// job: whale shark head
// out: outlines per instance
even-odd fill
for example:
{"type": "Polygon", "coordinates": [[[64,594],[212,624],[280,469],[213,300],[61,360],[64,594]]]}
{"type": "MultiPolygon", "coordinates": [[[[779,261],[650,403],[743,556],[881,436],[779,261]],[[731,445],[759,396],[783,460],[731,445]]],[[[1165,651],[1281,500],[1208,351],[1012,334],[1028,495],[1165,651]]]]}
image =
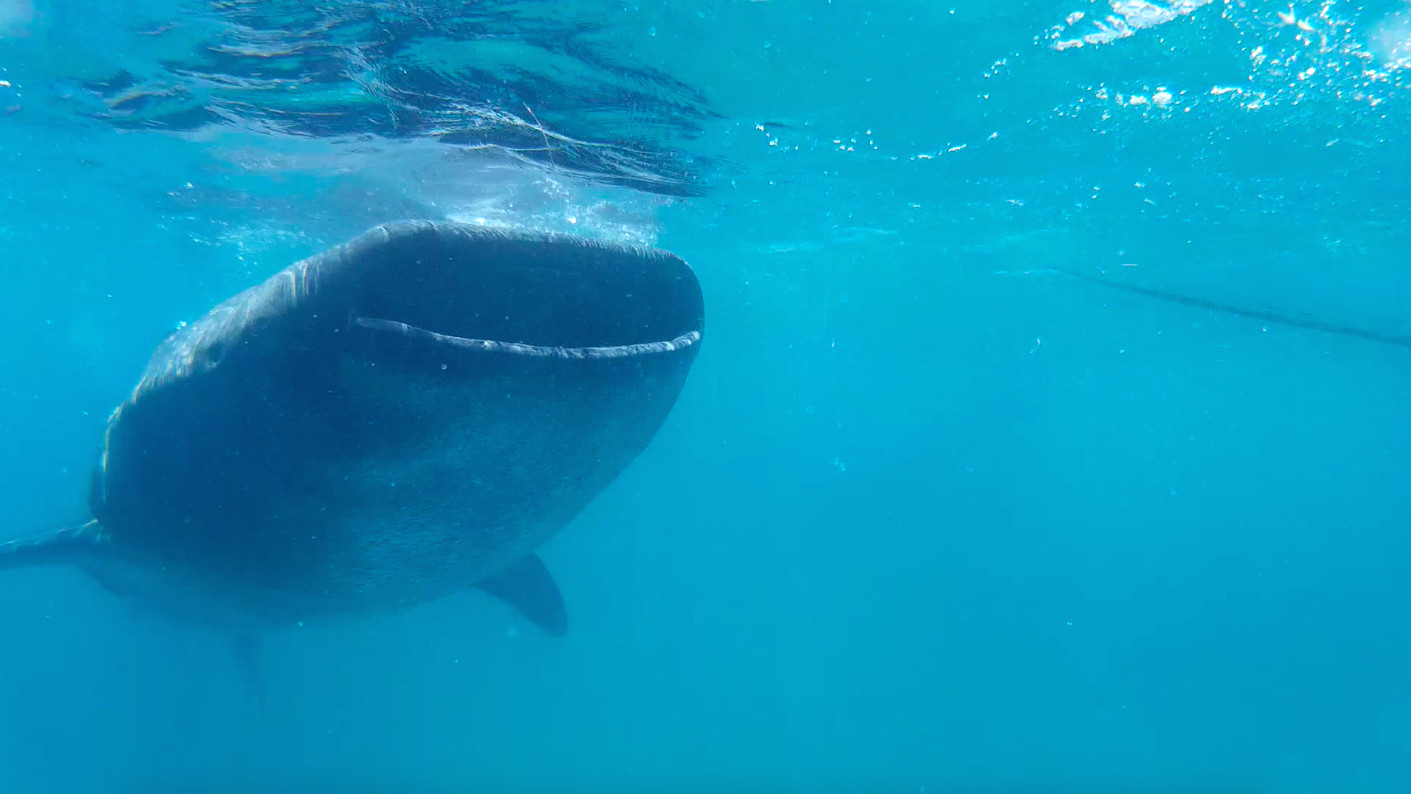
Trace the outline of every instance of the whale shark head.
{"type": "Polygon", "coordinates": [[[356,347],[350,336],[366,344],[398,338],[408,351],[439,346],[446,355],[454,348],[483,367],[498,359],[556,359],[564,362],[632,358],[644,363],[659,354],[694,350],[703,330],[703,302],[695,274],[681,259],[667,252],[612,244],[569,235],[531,233],[450,223],[405,222],[379,227],[350,242],[292,266],[271,279],[221,304],[198,322],[177,332],[156,352],[137,392],[149,391],[198,371],[216,368],[231,354],[270,361],[307,355],[309,367],[329,360],[331,351],[356,347]]]}

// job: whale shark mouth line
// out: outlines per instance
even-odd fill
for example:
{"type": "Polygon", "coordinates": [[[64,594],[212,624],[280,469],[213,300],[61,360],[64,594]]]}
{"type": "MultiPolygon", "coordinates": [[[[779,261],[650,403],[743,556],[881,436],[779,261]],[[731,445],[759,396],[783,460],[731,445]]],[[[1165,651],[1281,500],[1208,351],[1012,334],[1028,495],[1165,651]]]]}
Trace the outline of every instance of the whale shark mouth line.
{"type": "Polygon", "coordinates": [[[497,355],[570,360],[595,360],[639,357],[669,353],[690,348],[700,341],[702,334],[695,330],[681,334],[672,339],[633,344],[602,346],[548,346],[496,340],[463,337],[440,333],[397,321],[359,316],[352,318],[352,324],[369,330],[399,334],[414,340],[452,346],[467,351],[497,355]]]}

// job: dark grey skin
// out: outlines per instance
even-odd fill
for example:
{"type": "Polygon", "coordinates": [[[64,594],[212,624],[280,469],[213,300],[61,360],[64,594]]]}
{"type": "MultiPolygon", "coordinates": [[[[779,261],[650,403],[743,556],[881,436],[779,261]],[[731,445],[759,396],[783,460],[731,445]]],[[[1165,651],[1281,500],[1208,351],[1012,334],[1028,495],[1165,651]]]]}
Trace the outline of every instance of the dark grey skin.
{"type": "Polygon", "coordinates": [[[672,408],[700,346],[704,304],[695,274],[675,255],[556,235],[503,231],[452,223],[410,222],[379,227],[346,244],[303,261],[223,303],[161,344],[133,393],[110,417],[90,498],[92,521],[0,546],[0,568],[36,564],[72,564],[152,610],[240,636],[247,656],[252,638],[270,629],[414,606],[472,586],[494,593],[555,636],[568,628],[562,596],[534,551],[582,510],[646,447],[672,408]]]}

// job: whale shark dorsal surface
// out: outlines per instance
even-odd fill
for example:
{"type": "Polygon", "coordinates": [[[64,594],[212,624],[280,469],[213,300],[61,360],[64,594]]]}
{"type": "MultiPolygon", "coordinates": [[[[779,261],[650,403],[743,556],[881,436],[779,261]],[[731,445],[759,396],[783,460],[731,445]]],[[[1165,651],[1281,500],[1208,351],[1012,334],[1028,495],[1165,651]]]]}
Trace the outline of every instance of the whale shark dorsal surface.
{"type": "Polygon", "coordinates": [[[160,344],[132,394],[113,413],[105,429],[86,522],[0,545],[0,567],[69,563],[87,570],[104,586],[172,617],[226,630],[253,656],[250,637],[272,628],[414,606],[466,588],[478,588],[507,602],[550,634],[563,634],[569,625],[561,593],[535,550],[581,511],[648,445],[676,401],[703,339],[703,298],[692,268],[674,254],[563,235],[500,230],[447,222],[406,222],[378,227],[349,242],[302,261],[222,303],[160,344]]]}

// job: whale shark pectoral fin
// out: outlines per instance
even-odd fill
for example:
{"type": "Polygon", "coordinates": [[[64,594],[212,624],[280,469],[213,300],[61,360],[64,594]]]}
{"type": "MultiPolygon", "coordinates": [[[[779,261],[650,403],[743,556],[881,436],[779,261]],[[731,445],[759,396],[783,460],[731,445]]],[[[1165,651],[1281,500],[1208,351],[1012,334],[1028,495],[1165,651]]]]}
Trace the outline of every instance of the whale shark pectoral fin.
{"type": "Polygon", "coordinates": [[[266,693],[263,670],[263,645],[261,637],[255,634],[243,634],[235,637],[233,648],[246,687],[250,695],[254,697],[261,712],[265,711],[266,701],[266,693]]]}
{"type": "Polygon", "coordinates": [[[0,544],[0,569],[45,565],[73,564],[80,565],[92,557],[97,549],[105,543],[106,538],[97,520],[92,520],[80,525],[50,531],[0,544]]]}
{"type": "Polygon", "coordinates": [[[563,636],[567,629],[567,616],[562,594],[547,568],[537,554],[531,554],[513,563],[497,574],[477,583],[475,587],[497,598],[513,607],[525,617],[552,636],[563,636]]]}

